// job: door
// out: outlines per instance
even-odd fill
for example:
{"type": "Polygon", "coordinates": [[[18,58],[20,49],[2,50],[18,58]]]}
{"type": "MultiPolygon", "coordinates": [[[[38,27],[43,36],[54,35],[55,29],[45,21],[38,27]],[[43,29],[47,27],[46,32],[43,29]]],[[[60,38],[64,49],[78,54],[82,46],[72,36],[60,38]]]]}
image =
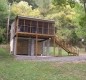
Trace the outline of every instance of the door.
{"type": "Polygon", "coordinates": [[[17,55],[28,55],[28,40],[26,39],[18,39],[17,46],[17,55]]]}
{"type": "Polygon", "coordinates": [[[34,51],[35,51],[34,55],[36,55],[36,46],[37,48],[37,56],[41,56],[42,52],[43,52],[42,49],[42,42],[39,42],[38,40],[37,45],[37,47],[35,43],[34,45],[34,51]]]}

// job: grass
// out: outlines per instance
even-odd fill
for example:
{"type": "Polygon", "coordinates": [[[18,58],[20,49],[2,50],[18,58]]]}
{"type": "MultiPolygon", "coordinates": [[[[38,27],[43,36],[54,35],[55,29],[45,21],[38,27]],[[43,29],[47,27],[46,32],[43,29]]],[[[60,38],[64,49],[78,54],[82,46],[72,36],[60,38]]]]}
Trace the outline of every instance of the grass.
{"type": "Polygon", "coordinates": [[[46,62],[30,61],[19,61],[14,59],[13,56],[9,55],[9,52],[5,51],[7,50],[1,49],[0,50],[0,80],[85,80],[86,78],[86,62],[80,63],[66,63],[50,62],[46,62]]]}
{"type": "MultiPolygon", "coordinates": [[[[65,50],[61,49],[60,53],[58,48],[55,49],[55,56],[68,56],[68,54],[65,50]]],[[[49,55],[54,55],[53,52],[54,54],[54,48],[52,46],[49,50],[49,54],[48,52],[49,55]]]]}

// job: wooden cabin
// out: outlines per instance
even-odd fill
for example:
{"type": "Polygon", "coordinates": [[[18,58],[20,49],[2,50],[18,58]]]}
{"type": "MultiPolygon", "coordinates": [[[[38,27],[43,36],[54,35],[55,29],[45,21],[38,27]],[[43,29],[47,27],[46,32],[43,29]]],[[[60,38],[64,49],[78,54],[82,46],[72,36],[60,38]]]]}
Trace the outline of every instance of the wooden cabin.
{"type": "Polygon", "coordinates": [[[55,24],[54,20],[48,20],[36,18],[28,17],[21,16],[17,16],[11,26],[10,35],[11,33],[10,40],[10,52],[15,55],[22,55],[37,56],[46,56],[49,51],[49,46],[52,45],[50,44],[55,42],[53,41],[52,43],[51,39],[54,37],[55,33],[55,29],[54,24],[55,24]]]}

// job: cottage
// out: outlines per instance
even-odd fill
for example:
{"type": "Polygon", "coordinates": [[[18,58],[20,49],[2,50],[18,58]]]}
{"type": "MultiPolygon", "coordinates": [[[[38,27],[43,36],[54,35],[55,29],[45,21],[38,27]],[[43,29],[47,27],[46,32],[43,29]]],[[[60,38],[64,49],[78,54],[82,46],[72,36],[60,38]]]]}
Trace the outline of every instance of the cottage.
{"type": "Polygon", "coordinates": [[[55,49],[57,46],[58,45],[62,48],[69,53],[76,54],[75,50],[73,48],[72,52],[71,49],[68,48],[68,44],[60,39],[59,37],[55,36],[55,32],[56,32],[54,25],[55,24],[54,20],[48,20],[36,18],[28,17],[21,16],[17,16],[11,26],[10,35],[11,33],[10,40],[10,52],[15,55],[21,55],[36,56],[43,56],[41,55],[46,56],[48,54],[50,46],[51,47],[55,48],[53,49],[53,53],[55,56],[55,49]]]}

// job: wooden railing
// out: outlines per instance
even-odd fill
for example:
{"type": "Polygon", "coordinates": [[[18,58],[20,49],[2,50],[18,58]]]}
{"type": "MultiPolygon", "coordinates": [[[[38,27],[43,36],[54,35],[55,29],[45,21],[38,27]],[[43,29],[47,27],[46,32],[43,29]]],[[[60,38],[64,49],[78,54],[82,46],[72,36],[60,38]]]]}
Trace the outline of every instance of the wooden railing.
{"type": "Polygon", "coordinates": [[[72,55],[77,56],[79,55],[79,51],[77,47],[74,47],[65,41],[61,38],[57,36],[55,36],[55,42],[62,48],[67,52],[68,52],[68,55],[72,55]]]}

